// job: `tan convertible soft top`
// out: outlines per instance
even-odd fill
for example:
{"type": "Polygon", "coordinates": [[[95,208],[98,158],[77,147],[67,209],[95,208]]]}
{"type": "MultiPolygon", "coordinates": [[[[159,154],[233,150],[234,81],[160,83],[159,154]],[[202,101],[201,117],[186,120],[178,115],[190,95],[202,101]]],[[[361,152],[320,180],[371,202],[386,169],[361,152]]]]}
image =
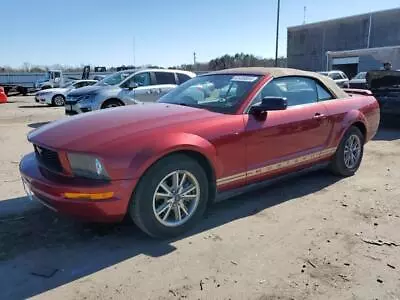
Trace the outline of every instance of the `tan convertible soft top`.
{"type": "Polygon", "coordinates": [[[338,98],[347,98],[350,96],[345,92],[330,78],[326,76],[322,75],[318,73],[305,71],[296,69],[286,68],[275,68],[253,67],[246,67],[242,68],[238,68],[226,69],[209,73],[205,75],[216,74],[220,74],[255,75],[262,75],[260,76],[270,75],[274,78],[284,77],[289,76],[298,76],[309,77],[321,82],[325,86],[338,98]]]}

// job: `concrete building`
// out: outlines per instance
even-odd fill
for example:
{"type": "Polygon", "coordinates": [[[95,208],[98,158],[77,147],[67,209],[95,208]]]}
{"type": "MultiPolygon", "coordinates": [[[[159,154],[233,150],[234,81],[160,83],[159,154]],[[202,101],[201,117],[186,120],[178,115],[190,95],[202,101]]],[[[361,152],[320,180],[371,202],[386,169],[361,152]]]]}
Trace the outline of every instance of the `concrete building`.
{"type": "Polygon", "coordinates": [[[358,72],[381,68],[384,62],[388,61],[392,63],[393,69],[400,69],[400,8],[388,10],[320,22],[301,25],[288,28],[287,56],[288,62],[288,67],[314,71],[318,71],[338,69],[344,71],[350,78],[358,72]]]}

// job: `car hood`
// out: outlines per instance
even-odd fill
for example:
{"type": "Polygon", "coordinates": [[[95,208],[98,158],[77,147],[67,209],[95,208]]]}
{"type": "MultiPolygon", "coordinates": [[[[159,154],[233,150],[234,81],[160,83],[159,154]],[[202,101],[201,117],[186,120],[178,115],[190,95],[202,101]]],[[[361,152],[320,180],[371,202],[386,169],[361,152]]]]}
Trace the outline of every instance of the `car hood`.
{"type": "Polygon", "coordinates": [[[350,83],[366,83],[366,79],[352,79],[351,78],[350,83]]]}
{"type": "Polygon", "coordinates": [[[101,90],[107,88],[113,88],[110,86],[106,86],[95,85],[91,86],[88,86],[84,87],[74,90],[69,93],[70,96],[79,96],[83,95],[96,93],[101,90]]]}
{"type": "Polygon", "coordinates": [[[156,136],[161,133],[163,134],[171,131],[182,132],[184,127],[192,126],[196,121],[203,122],[207,119],[220,116],[222,114],[201,109],[163,103],[152,103],[150,104],[141,104],[98,111],[65,118],[40,127],[29,134],[28,138],[30,142],[54,149],[90,153],[99,153],[107,149],[111,149],[121,141],[132,140],[140,141],[142,137],[156,136]]]}
{"type": "Polygon", "coordinates": [[[70,88],[52,88],[50,89],[42,90],[37,92],[36,95],[42,94],[45,93],[58,93],[62,94],[66,93],[69,89],[70,88]]]}

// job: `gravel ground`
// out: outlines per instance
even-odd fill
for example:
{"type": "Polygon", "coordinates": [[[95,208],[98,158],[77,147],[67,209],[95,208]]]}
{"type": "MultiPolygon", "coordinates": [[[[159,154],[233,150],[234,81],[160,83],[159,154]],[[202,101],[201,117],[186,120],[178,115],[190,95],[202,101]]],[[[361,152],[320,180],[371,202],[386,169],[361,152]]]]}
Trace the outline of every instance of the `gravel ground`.
{"type": "Polygon", "coordinates": [[[156,241],[147,237],[132,224],[102,225],[83,224],[55,214],[26,200],[18,173],[18,163],[22,155],[32,150],[26,139],[26,133],[46,122],[63,117],[63,110],[35,105],[32,97],[12,97],[9,103],[0,106],[0,240],[0,299],[20,299],[35,296],[41,299],[400,299],[400,293],[400,155],[400,128],[383,128],[372,142],[366,145],[363,163],[355,176],[344,179],[335,177],[323,170],[310,173],[220,203],[212,207],[203,221],[194,231],[181,238],[167,241],[156,241]]]}

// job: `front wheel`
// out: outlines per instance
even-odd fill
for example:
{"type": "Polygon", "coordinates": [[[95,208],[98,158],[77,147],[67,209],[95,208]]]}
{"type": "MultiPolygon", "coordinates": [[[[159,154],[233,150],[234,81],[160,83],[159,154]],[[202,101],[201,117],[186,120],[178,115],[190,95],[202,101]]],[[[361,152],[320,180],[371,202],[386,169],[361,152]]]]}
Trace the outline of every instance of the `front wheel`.
{"type": "Polygon", "coordinates": [[[102,109],[106,109],[111,108],[118,107],[123,105],[120,101],[114,100],[111,100],[107,101],[107,102],[103,104],[102,109]]]}
{"type": "Polygon", "coordinates": [[[149,169],[141,179],[131,200],[129,209],[129,213],[134,222],[145,232],[153,237],[163,238],[177,236],[185,232],[194,226],[199,220],[206,209],[208,196],[208,182],[206,174],[202,167],[196,161],[185,155],[179,154],[175,154],[160,160],[149,169]]]}
{"type": "Polygon", "coordinates": [[[365,138],[361,131],[357,127],[353,126],[345,133],[339,146],[331,163],[330,167],[333,173],[340,176],[352,176],[358,169],[361,163],[363,155],[364,146],[365,138]]]}
{"type": "Polygon", "coordinates": [[[61,95],[57,95],[53,97],[52,102],[54,106],[59,106],[57,107],[64,106],[65,102],[64,96],[61,95]]]}

